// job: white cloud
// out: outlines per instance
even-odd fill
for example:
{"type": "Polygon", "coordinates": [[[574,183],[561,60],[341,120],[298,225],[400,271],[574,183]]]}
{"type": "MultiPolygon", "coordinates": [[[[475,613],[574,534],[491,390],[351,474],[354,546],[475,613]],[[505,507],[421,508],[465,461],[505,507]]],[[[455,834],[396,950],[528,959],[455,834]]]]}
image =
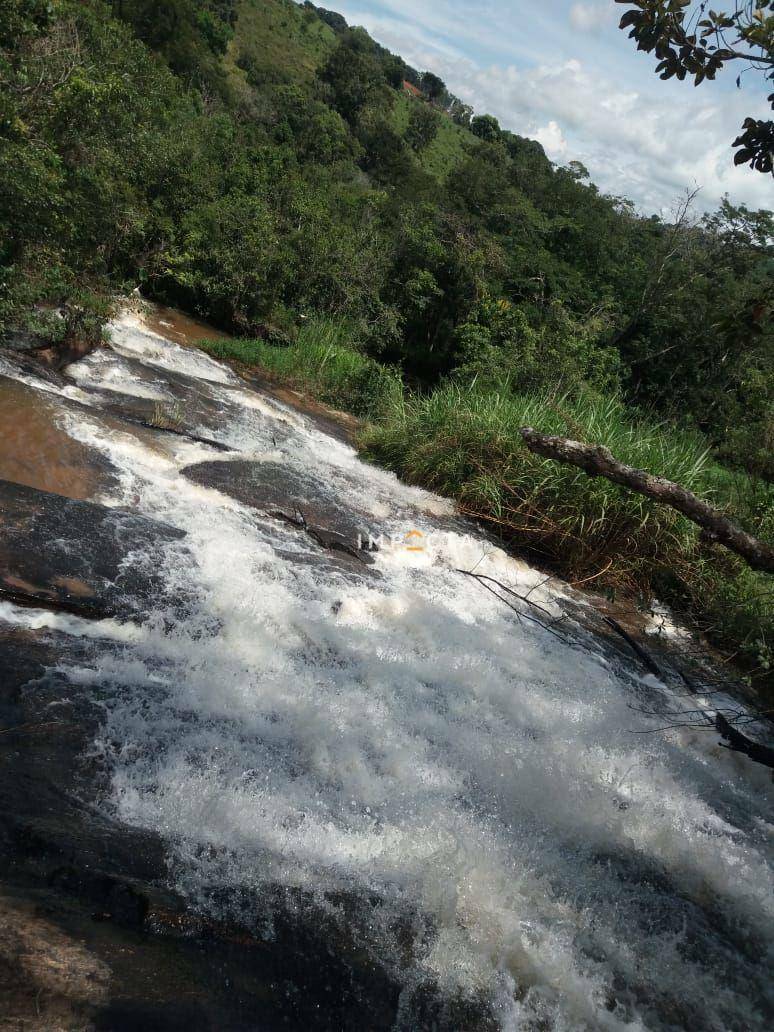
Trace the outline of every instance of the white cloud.
{"type": "Polygon", "coordinates": [[[570,11],[570,23],[574,29],[584,32],[594,32],[606,26],[615,18],[615,10],[610,3],[596,3],[592,4],[574,3],[570,11]]]}
{"type": "Polygon", "coordinates": [[[655,76],[653,59],[637,53],[632,43],[615,28],[618,11],[613,1],[573,3],[568,0],[482,0],[474,5],[460,0],[435,0],[430,4],[411,0],[327,0],[355,24],[362,24],[379,40],[420,69],[427,68],[442,76],[451,90],[481,113],[493,113],[505,128],[540,140],[554,162],[581,161],[589,169],[593,181],[604,191],[632,198],[644,212],[665,210],[684,189],[702,186],[699,202],[705,209],[716,207],[724,193],[755,207],[773,207],[771,178],[734,165],[731,144],[746,116],[769,117],[761,90],[750,80],[743,90],[728,89],[720,80],[693,90],[688,83],[662,82],[655,76]]]}
{"type": "Polygon", "coordinates": [[[534,137],[544,148],[546,152],[551,159],[556,161],[565,157],[567,153],[568,146],[561,129],[556,121],[551,120],[546,126],[540,127],[534,132],[534,137]]]}

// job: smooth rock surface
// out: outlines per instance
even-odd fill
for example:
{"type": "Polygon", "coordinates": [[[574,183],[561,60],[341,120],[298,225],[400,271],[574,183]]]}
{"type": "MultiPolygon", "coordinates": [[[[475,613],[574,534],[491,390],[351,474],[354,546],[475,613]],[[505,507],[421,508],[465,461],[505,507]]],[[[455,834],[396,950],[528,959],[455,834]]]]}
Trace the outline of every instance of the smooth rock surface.
{"type": "Polygon", "coordinates": [[[131,563],[131,554],[147,550],[149,543],[183,539],[184,534],[178,530],[127,511],[75,500],[8,481],[0,481],[0,593],[10,600],[51,606],[85,616],[137,615],[164,598],[164,586],[148,562],[131,563]]]}

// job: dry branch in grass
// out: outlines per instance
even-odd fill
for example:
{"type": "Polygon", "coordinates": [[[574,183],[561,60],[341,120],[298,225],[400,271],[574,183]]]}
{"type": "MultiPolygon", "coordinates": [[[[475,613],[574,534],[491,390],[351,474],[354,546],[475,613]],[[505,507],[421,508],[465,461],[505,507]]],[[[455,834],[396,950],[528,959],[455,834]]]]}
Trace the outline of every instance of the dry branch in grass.
{"type": "Polygon", "coordinates": [[[745,531],[715,508],[679,484],[624,464],[615,458],[607,447],[586,444],[563,437],[544,435],[529,427],[522,427],[520,432],[526,446],[532,452],[542,457],[579,468],[592,477],[600,476],[674,509],[702,528],[706,537],[723,545],[744,559],[751,568],[770,574],[774,573],[774,548],[745,531]]]}

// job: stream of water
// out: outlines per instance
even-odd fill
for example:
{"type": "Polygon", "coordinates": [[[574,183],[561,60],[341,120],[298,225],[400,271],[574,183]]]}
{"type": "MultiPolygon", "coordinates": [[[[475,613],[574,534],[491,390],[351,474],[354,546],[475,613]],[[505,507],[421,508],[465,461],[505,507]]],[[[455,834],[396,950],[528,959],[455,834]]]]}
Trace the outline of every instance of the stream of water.
{"type": "MultiPolygon", "coordinates": [[[[574,648],[517,615],[457,570],[473,569],[517,588],[557,615],[560,587],[450,519],[449,504],[363,463],[349,446],[327,435],[301,413],[249,388],[227,368],[154,332],[129,312],[112,325],[113,349],[96,352],[67,371],[91,407],[63,407],[57,419],[72,440],[108,458],[119,474],[107,503],[127,506],[185,531],[186,539],[130,560],[159,569],[181,602],[93,646],[88,663],[67,666],[68,678],[107,691],[104,724],[92,748],[108,762],[111,788],[103,806],[128,824],[155,829],[168,841],[171,880],[196,906],[219,917],[239,918],[269,938],[277,885],[340,922],[342,930],[404,985],[403,1027],[412,1028],[412,994],[430,982],[449,998],[480,1000],[502,1029],[761,1029],[772,1026],[771,965],[774,928],[771,839],[773,813],[769,773],[717,746],[717,737],[697,728],[658,733],[637,707],[665,690],[655,679],[611,664],[601,647],[574,648]],[[268,517],[221,491],[195,483],[180,471],[196,463],[236,460],[279,465],[318,484],[325,505],[349,508],[373,535],[386,535],[372,567],[330,559],[301,529],[268,517]],[[99,408],[112,393],[165,400],[168,371],[184,374],[191,399],[205,397],[224,412],[222,425],[198,430],[235,450],[231,455],[171,434],[157,447],[104,421],[99,408]]],[[[77,617],[60,617],[63,628],[79,634],[77,617]]],[[[40,620],[33,611],[17,611],[16,620],[40,620]]]]}

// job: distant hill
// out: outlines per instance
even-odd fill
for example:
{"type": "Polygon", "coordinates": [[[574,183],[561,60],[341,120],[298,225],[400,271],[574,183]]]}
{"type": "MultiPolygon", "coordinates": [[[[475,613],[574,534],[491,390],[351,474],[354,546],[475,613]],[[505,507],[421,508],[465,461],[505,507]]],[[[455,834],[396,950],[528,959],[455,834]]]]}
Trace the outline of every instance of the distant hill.
{"type": "MultiPolygon", "coordinates": [[[[248,86],[247,68],[255,81],[282,83],[298,82],[308,86],[315,78],[349,27],[342,15],[308,3],[302,5],[290,0],[241,0],[237,4],[233,35],[224,61],[231,85],[237,95],[244,96],[248,86]]],[[[475,136],[448,116],[439,121],[438,135],[419,156],[421,166],[438,179],[442,179],[464,155],[465,144],[475,143],[475,136]]],[[[391,125],[400,136],[407,130],[413,99],[400,90],[394,99],[391,125]]],[[[413,81],[420,82],[421,74],[407,67],[413,81]]],[[[447,102],[450,106],[454,98],[450,95],[447,102]]]]}

